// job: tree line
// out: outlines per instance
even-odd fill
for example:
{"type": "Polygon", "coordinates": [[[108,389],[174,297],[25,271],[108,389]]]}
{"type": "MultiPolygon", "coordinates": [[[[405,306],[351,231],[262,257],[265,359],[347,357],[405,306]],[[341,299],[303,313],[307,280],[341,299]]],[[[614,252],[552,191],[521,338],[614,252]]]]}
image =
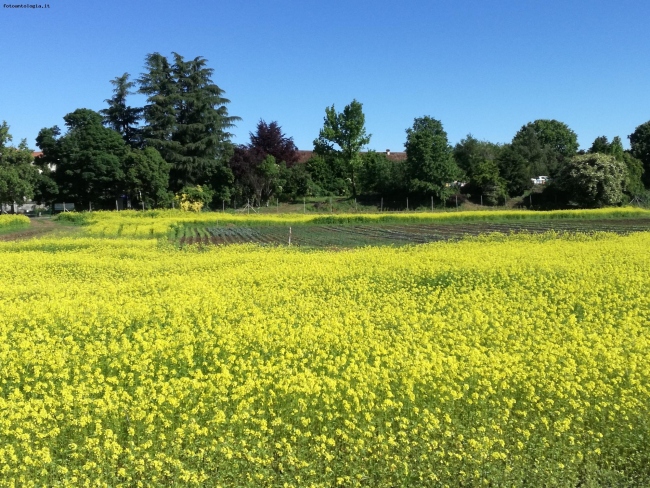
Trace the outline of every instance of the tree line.
{"type": "Polygon", "coordinates": [[[372,138],[366,130],[362,104],[354,100],[339,113],[333,105],[325,109],[323,125],[314,141],[312,156],[301,164],[298,149],[276,121],[259,121],[247,144],[234,145],[230,131],[241,118],[229,115],[224,91],[212,81],[214,72],[203,57],[188,59],[174,52],[170,58],[155,52],[146,56],[144,72],[135,80],[127,73],[112,80],[113,94],[99,113],[82,107],[64,116],[65,133],[57,126],[41,129],[35,141],[42,154],[34,159],[25,139],[14,147],[6,121],[0,127],[0,203],[19,202],[26,198],[45,203],[70,202],[78,209],[109,209],[125,202],[141,208],[163,208],[187,201],[214,208],[241,204],[264,205],[276,199],[289,201],[308,196],[393,197],[432,198],[440,205],[457,192],[478,203],[496,205],[532,190],[534,177],[547,176],[549,182],[537,199],[539,204],[556,207],[617,205],[633,199],[646,200],[650,183],[650,121],[638,126],[629,137],[631,149],[624,150],[620,137],[597,137],[588,151],[578,151],[577,135],[565,124],[556,120],[535,120],[524,125],[506,145],[478,140],[470,134],[452,147],[441,122],[429,116],[417,117],[406,131],[405,160],[394,160],[383,152],[363,151],[372,138]],[[146,95],[145,107],[131,107],[127,97],[136,93],[146,95]]]}

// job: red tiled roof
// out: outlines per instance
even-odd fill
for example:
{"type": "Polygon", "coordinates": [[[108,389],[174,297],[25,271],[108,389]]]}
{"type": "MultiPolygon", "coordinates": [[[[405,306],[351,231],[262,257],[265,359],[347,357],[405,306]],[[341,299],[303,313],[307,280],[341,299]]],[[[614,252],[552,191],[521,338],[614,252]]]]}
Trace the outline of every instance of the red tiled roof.
{"type": "MultiPolygon", "coordinates": [[[[398,152],[386,151],[386,155],[389,160],[394,162],[398,162],[406,160],[406,152],[398,152]]],[[[304,163],[308,161],[314,154],[314,152],[310,150],[298,150],[299,158],[297,163],[304,163]]],[[[361,152],[362,155],[366,152],[361,152]]]]}
{"type": "Polygon", "coordinates": [[[43,152],[41,151],[34,151],[33,153],[32,151],[32,156],[35,158],[39,157],[43,155],[43,152]]]}
{"type": "Polygon", "coordinates": [[[398,162],[401,161],[405,161],[407,158],[406,152],[393,152],[391,151],[386,153],[387,157],[390,161],[398,162]]]}
{"type": "Polygon", "coordinates": [[[305,163],[312,157],[313,153],[313,151],[305,150],[298,150],[298,163],[305,163]]]}

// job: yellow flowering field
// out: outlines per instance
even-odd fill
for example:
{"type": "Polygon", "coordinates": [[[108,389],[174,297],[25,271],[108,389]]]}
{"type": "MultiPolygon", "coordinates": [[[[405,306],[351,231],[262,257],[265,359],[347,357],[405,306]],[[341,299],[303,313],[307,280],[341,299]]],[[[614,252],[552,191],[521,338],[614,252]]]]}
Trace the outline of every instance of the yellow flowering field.
{"type": "Polygon", "coordinates": [[[6,214],[4,215],[0,215],[0,232],[5,231],[11,230],[15,230],[28,227],[30,224],[29,218],[23,215],[14,215],[6,214]]]}
{"type": "Polygon", "coordinates": [[[181,249],[154,239],[61,238],[0,243],[0,487],[22,486],[419,487],[541,487],[649,486],[650,474],[650,233],[575,235],[549,233],[540,235],[489,236],[456,242],[400,247],[369,247],[341,252],[251,245],[181,249]]]}

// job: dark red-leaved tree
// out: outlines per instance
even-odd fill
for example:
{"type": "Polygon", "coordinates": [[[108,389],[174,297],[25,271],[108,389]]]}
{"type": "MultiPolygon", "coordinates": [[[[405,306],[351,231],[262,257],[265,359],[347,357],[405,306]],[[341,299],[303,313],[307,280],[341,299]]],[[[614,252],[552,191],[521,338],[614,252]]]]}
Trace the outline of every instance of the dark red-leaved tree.
{"type": "Polygon", "coordinates": [[[250,133],[250,144],[235,147],[233,155],[230,160],[230,167],[235,177],[235,183],[242,197],[250,198],[259,205],[269,200],[281,187],[280,176],[281,178],[280,164],[285,163],[287,167],[293,166],[298,160],[298,152],[292,138],[285,136],[277,122],[267,123],[260,119],[255,133],[250,133]]]}
{"type": "Polygon", "coordinates": [[[257,125],[256,133],[250,133],[250,138],[251,142],[249,148],[254,149],[263,155],[262,160],[268,155],[272,155],[275,159],[277,163],[285,162],[288,168],[298,161],[298,150],[291,137],[288,137],[282,133],[281,127],[274,121],[269,124],[262,120],[260,120],[257,125]]]}

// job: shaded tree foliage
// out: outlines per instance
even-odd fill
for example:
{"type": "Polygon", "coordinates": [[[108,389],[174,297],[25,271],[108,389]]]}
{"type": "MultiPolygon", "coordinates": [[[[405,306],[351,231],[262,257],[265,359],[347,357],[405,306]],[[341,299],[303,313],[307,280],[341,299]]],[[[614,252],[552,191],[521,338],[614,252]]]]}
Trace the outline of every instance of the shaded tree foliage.
{"type": "Polygon", "coordinates": [[[362,155],[363,162],[359,176],[360,185],[363,193],[386,196],[393,196],[407,193],[406,168],[405,162],[399,161],[392,161],[382,152],[370,151],[362,155]]]}
{"type": "Polygon", "coordinates": [[[345,195],[349,195],[350,189],[349,182],[346,177],[346,172],[345,165],[341,158],[336,154],[315,154],[304,164],[310,174],[312,179],[316,185],[322,189],[322,195],[335,195],[340,196],[345,195]]]}
{"type": "Polygon", "coordinates": [[[646,187],[650,187],[650,120],[636,127],[635,131],[628,136],[631,148],[630,151],[633,157],[641,161],[644,171],[643,181],[644,181],[646,187]]]}
{"type": "MultiPolygon", "coordinates": [[[[578,148],[577,135],[564,123],[554,120],[539,119],[524,125],[513,138],[511,145],[512,149],[522,161],[518,161],[525,169],[520,167],[509,172],[522,175],[524,171],[528,171],[527,178],[543,175],[554,177],[566,161],[576,154],[578,148]]],[[[508,180],[510,188],[519,186],[508,180]]],[[[514,161],[510,154],[507,160],[514,161]]]]}
{"type": "Polygon", "coordinates": [[[180,98],[176,81],[173,74],[172,67],[167,58],[158,53],[147,54],[145,66],[147,71],[138,80],[140,93],[147,95],[147,103],[143,109],[143,117],[146,125],[142,128],[145,143],[149,146],[157,149],[165,160],[173,164],[177,144],[172,140],[175,130],[177,105],[180,98]]]}
{"type": "Polygon", "coordinates": [[[38,169],[32,165],[32,152],[24,138],[17,147],[9,144],[13,139],[9,131],[10,128],[4,120],[0,127],[0,204],[9,204],[13,206],[14,202],[18,203],[22,203],[25,198],[30,199],[34,197],[35,191],[39,178],[38,169]]]}
{"type": "Polygon", "coordinates": [[[132,201],[144,202],[146,207],[151,208],[169,206],[173,195],[168,190],[170,166],[155,148],[148,147],[141,150],[130,150],[124,159],[125,189],[131,197],[132,201]]]}
{"type": "Polygon", "coordinates": [[[235,148],[234,153],[230,161],[230,166],[235,178],[236,191],[239,197],[243,199],[252,199],[251,203],[259,205],[263,203],[268,203],[269,200],[276,192],[281,191],[281,168],[276,162],[275,158],[270,154],[265,156],[260,152],[246,146],[239,146],[235,148]]]}
{"type": "Polygon", "coordinates": [[[475,191],[482,197],[482,203],[489,205],[496,205],[503,204],[508,195],[506,181],[501,177],[498,165],[495,160],[484,160],[473,167],[472,174],[469,184],[469,188],[470,192],[475,191]]]}
{"type": "Polygon", "coordinates": [[[630,197],[635,198],[643,196],[646,192],[646,190],[643,182],[644,170],[643,165],[641,161],[633,157],[628,151],[623,153],[623,162],[625,163],[627,170],[627,176],[624,187],[625,191],[630,197]]]}
{"type": "Polygon", "coordinates": [[[527,151],[523,150],[521,146],[512,144],[506,144],[502,147],[502,151],[497,162],[500,174],[505,182],[506,190],[509,196],[514,196],[522,194],[533,186],[531,179],[532,172],[530,163],[526,156],[527,151]]]}
{"type": "Polygon", "coordinates": [[[44,154],[44,163],[50,162],[57,165],[53,177],[57,185],[61,199],[70,202],[81,208],[88,208],[90,203],[97,208],[112,208],[116,199],[122,196],[124,189],[124,180],[123,161],[130,150],[119,133],[104,126],[101,114],[88,109],[78,109],[63,118],[68,129],[67,133],[57,139],[58,128],[42,129],[36,141],[44,154]]]}
{"type": "Polygon", "coordinates": [[[455,191],[450,184],[460,177],[460,171],[454,160],[451,147],[448,142],[447,135],[443,128],[441,122],[428,116],[414,119],[413,127],[406,129],[407,137],[405,145],[407,156],[406,164],[409,189],[413,193],[423,195],[435,195],[440,201],[444,200],[455,191]]]}
{"type": "Polygon", "coordinates": [[[503,148],[498,144],[479,140],[473,137],[472,134],[468,134],[467,136],[454,146],[453,153],[454,158],[457,164],[469,179],[475,168],[486,161],[497,161],[503,148]]]}
{"type": "Polygon", "coordinates": [[[281,198],[289,200],[295,200],[300,197],[311,196],[319,196],[323,194],[323,190],[318,184],[314,182],[306,164],[296,164],[289,167],[284,164],[280,165],[281,174],[280,179],[282,182],[281,198]]]}
{"type": "Polygon", "coordinates": [[[41,150],[42,154],[35,158],[34,163],[40,170],[39,178],[36,185],[34,199],[40,203],[50,203],[54,202],[59,194],[59,190],[54,177],[54,172],[57,162],[56,149],[57,139],[60,135],[60,130],[58,126],[52,126],[54,127],[41,129],[36,139],[37,145],[41,150]]]}
{"type": "Polygon", "coordinates": [[[497,144],[486,141],[480,141],[469,134],[456,145],[453,152],[455,161],[464,173],[463,178],[467,183],[463,190],[469,193],[477,201],[482,200],[484,204],[495,205],[502,203],[507,196],[507,183],[501,175],[498,161],[503,151],[503,147],[497,144]]]}

